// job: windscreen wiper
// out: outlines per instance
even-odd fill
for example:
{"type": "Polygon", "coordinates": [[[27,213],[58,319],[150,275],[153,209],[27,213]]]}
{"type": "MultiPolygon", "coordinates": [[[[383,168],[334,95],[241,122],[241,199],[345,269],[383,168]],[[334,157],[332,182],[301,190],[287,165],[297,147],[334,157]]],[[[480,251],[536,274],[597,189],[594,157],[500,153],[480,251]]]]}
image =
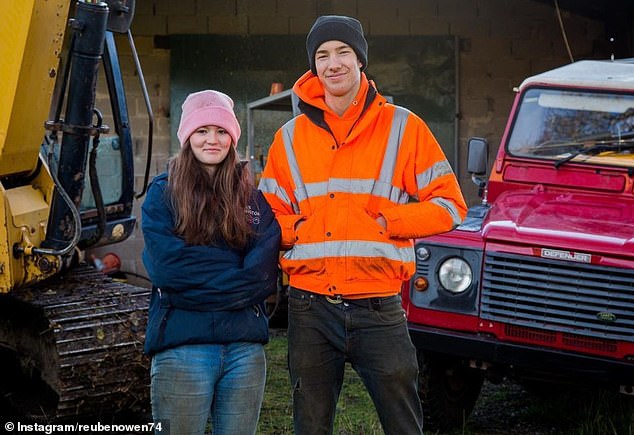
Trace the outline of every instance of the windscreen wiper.
{"type": "MultiPolygon", "coordinates": [[[[617,152],[634,149],[634,139],[622,140],[623,135],[618,138],[618,139],[598,141],[588,148],[582,147],[572,152],[567,156],[558,160],[554,163],[555,168],[558,168],[565,163],[582,154],[589,155],[595,155],[602,152],[611,151],[617,152]]],[[[632,137],[632,131],[627,136],[632,137]]]]}

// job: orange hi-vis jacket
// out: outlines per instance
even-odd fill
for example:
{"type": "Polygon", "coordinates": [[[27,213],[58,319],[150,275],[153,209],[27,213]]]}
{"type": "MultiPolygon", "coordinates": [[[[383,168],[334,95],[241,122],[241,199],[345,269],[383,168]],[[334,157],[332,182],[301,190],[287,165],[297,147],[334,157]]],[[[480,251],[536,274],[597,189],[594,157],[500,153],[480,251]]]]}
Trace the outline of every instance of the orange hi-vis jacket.
{"type": "Polygon", "coordinates": [[[277,131],[270,149],[259,187],[270,204],[282,229],[282,248],[287,249],[280,261],[282,268],[288,275],[291,286],[319,294],[349,298],[382,297],[399,293],[404,280],[409,279],[415,270],[415,259],[412,239],[451,230],[461,222],[466,212],[466,206],[455,176],[438,143],[422,119],[405,109],[388,103],[376,90],[373,84],[362,73],[362,84],[356,99],[346,113],[340,118],[325,105],[323,88],[317,76],[308,71],[295,84],[293,90],[298,95],[302,112],[277,131]],[[380,214],[387,220],[387,231],[375,220],[380,214]]]}

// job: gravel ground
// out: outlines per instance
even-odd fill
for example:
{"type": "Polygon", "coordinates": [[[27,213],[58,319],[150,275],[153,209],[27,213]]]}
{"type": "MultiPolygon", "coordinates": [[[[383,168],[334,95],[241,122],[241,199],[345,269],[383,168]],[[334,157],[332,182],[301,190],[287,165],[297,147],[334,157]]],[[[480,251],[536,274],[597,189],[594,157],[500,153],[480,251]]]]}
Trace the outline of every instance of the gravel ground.
{"type": "Polygon", "coordinates": [[[533,404],[537,399],[529,394],[520,386],[506,380],[499,384],[495,384],[485,381],[478,401],[468,421],[469,434],[478,435],[551,435],[567,433],[563,427],[552,427],[551,423],[537,420],[530,411],[533,404]]]}
{"type": "Polygon", "coordinates": [[[464,430],[449,435],[628,435],[634,434],[634,398],[614,392],[598,391],[571,391],[564,388],[553,387],[548,398],[530,394],[517,384],[504,379],[499,385],[485,381],[480,396],[464,430]]]}

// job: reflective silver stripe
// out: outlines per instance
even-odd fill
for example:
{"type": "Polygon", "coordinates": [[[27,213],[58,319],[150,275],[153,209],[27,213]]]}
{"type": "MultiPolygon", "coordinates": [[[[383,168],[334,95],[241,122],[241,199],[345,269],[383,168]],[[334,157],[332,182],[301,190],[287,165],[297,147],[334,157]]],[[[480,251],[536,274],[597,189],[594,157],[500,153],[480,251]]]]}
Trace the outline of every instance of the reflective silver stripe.
{"type": "Polygon", "coordinates": [[[308,197],[312,198],[326,195],[328,191],[328,182],[324,181],[323,182],[309,183],[305,185],[305,189],[308,197]]]}
{"type": "Polygon", "coordinates": [[[460,224],[462,220],[454,203],[447,199],[440,197],[434,197],[429,201],[444,208],[449,213],[452,218],[453,228],[460,224]]]}
{"type": "Polygon", "coordinates": [[[408,203],[409,195],[393,185],[392,184],[396,162],[403,135],[410,113],[407,109],[396,106],[388,139],[378,180],[376,180],[372,189],[371,194],[379,197],[387,198],[392,202],[401,204],[408,203]]]}
{"type": "Polygon", "coordinates": [[[330,192],[339,192],[357,194],[370,194],[374,181],[373,179],[350,179],[330,178],[328,181],[306,184],[306,189],[308,193],[309,197],[323,196],[330,192]]]}
{"type": "MultiPolygon", "coordinates": [[[[279,187],[278,183],[277,182],[274,178],[263,178],[265,177],[261,178],[258,185],[258,189],[262,191],[263,193],[276,194],[279,187]]],[[[285,199],[284,198],[285,202],[289,203],[290,202],[285,199]]]]}
{"type": "Polygon", "coordinates": [[[392,121],[390,132],[383,159],[383,161],[379,177],[379,181],[390,184],[392,181],[394,174],[394,169],[404,130],[410,113],[407,109],[397,106],[392,121]]]}
{"type": "Polygon", "coordinates": [[[332,178],[327,182],[310,183],[306,184],[306,191],[309,198],[326,195],[330,192],[338,192],[356,194],[374,194],[372,195],[388,198],[395,203],[406,203],[409,197],[407,193],[389,184],[382,183],[372,179],[338,179],[332,178]]]}
{"type": "Polygon", "coordinates": [[[302,178],[293,148],[293,140],[295,123],[296,119],[294,117],[282,127],[282,136],[289,167],[295,187],[295,197],[298,203],[309,198],[302,178]]]}
{"type": "Polygon", "coordinates": [[[408,202],[409,198],[409,194],[406,192],[396,187],[391,185],[391,183],[386,183],[377,181],[374,186],[372,190],[372,194],[379,197],[388,198],[391,202],[399,204],[404,204],[408,202]]]}
{"type": "Polygon", "coordinates": [[[303,244],[297,244],[283,256],[288,260],[303,260],[322,259],[325,257],[354,257],[377,258],[384,258],[395,261],[404,262],[415,262],[414,250],[411,246],[399,248],[390,243],[380,242],[351,240],[347,241],[333,241],[303,244]]]}
{"type": "Polygon", "coordinates": [[[447,160],[437,162],[428,169],[421,173],[417,175],[417,186],[419,190],[423,189],[433,182],[436,179],[440,177],[445,175],[452,174],[453,172],[452,168],[447,160]]]}
{"type": "Polygon", "coordinates": [[[370,193],[374,180],[372,179],[363,179],[341,178],[330,178],[328,182],[328,187],[329,191],[338,192],[342,192],[356,194],[365,194],[370,193]]]}
{"type": "Polygon", "coordinates": [[[258,187],[263,193],[273,194],[290,207],[292,207],[293,211],[297,214],[299,214],[299,207],[297,203],[292,202],[289,196],[285,190],[279,185],[275,179],[271,178],[261,178],[258,187]]]}

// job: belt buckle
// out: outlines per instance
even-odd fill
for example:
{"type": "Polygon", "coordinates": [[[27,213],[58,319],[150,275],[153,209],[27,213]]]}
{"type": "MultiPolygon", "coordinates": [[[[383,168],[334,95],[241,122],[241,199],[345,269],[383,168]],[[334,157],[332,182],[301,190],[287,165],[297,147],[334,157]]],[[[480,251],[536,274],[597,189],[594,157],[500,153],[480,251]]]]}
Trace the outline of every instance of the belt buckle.
{"type": "Polygon", "coordinates": [[[342,295],[338,295],[334,298],[329,297],[331,296],[325,296],[325,298],[329,303],[334,304],[340,304],[344,301],[343,300],[341,296],[342,295]]]}

